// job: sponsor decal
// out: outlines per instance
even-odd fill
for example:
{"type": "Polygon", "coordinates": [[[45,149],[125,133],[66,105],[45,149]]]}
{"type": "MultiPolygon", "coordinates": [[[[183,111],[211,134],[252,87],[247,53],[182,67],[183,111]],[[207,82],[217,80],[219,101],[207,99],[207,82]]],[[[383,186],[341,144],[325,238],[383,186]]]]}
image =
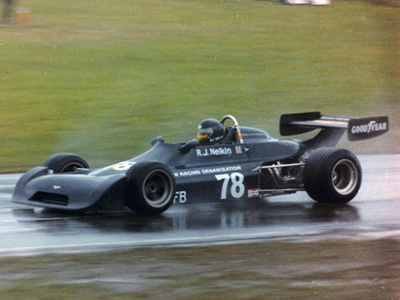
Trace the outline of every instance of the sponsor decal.
{"type": "Polygon", "coordinates": [[[258,197],[256,198],[260,197],[260,194],[258,189],[249,189],[248,192],[248,198],[254,198],[258,197]]]}
{"type": "Polygon", "coordinates": [[[241,170],[241,166],[233,166],[231,167],[222,167],[207,169],[205,169],[201,171],[203,175],[218,173],[230,172],[235,171],[241,170]]]}
{"type": "Polygon", "coordinates": [[[175,177],[185,177],[192,176],[201,175],[201,174],[200,170],[192,170],[188,171],[184,171],[176,172],[174,173],[175,177]]]}
{"type": "Polygon", "coordinates": [[[348,137],[350,141],[354,141],[372,138],[383,134],[389,130],[389,126],[388,117],[374,117],[370,118],[351,119],[349,122],[348,129],[348,137]]]}
{"type": "Polygon", "coordinates": [[[177,177],[186,177],[202,175],[207,175],[219,173],[232,172],[242,170],[241,166],[230,166],[226,167],[222,167],[210,168],[202,169],[190,170],[184,171],[174,172],[174,176],[177,177]]]}
{"type": "Polygon", "coordinates": [[[351,131],[353,134],[360,133],[367,133],[379,131],[386,131],[387,129],[387,124],[386,122],[382,123],[378,123],[375,121],[370,121],[369,123],[364,125],[352,126],[351,131]]]}
{"type": "Polygon", "coordinates": [[[230,155],[232,154],[232,150],[230,148],[224,147],[219,147],[217,148],[213,148],[197,149],[196,151],[196,155],[199,157],[218,156],[226,155],[230,155]]]}

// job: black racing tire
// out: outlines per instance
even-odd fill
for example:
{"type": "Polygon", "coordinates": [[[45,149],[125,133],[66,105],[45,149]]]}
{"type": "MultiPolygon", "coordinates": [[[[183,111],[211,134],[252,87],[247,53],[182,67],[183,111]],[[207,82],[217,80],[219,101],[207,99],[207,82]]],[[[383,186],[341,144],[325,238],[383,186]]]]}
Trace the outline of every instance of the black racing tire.
{"type": "Polygon", "coordinates": [[[125,194],[125,204],[136,213],[146,215],[157,215],[168,209],[172,204],[174,199],[176,188],[176,184],[174,175],[166,165],[158,162],[141,162],[132,166],[126,173],[127,179],[125,194]]]}
{"type": "Polygon", "coordinates": [[[356,156],[348,150],[331,148],[321,148],[312,153],[306,162],[304,168],[303,177],[304,187],[309,196],[319,203],[332,204],[345,204],[352,200],[357,194],[360,188],[362,179],[362,172],[360,163],[356,156]]]}
{"type": "Polygon", "coordinates": [[[54,173],[64,173],[73,172],[80,168],[85,169],[89,169],[89,165],[88,164],[84,159],[77,155],[69,153],[60,153],[54,155],[47,159],[43,166],[47,167],[49,169],[53,170],[54,173]]]}

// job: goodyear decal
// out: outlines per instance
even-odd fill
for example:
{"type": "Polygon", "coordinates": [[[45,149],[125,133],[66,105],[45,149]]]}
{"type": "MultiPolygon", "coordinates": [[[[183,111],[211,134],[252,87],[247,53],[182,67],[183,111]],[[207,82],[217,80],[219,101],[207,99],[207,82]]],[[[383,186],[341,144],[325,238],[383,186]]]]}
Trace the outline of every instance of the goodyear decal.
{"type": "Polygon", "coordinates": [[[388,117],[384,116],[380,117],[365,118],[355,119],[351,119],[349,123],[348,130],[348,137],[350,141],[354,141],[367,139],[371,138],[376,137],[385,133],[389,130],[389,122],[388,117]]]}

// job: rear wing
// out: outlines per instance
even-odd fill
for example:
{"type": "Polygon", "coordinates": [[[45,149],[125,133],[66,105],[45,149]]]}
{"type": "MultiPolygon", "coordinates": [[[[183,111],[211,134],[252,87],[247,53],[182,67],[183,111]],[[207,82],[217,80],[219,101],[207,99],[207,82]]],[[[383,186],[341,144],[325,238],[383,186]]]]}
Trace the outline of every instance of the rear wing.
{"type": "Polygon", "coordinates": [[[308,113],[286,114],[282,115],[280,119],[280,134],[283,136],[294,135],[309,132],[315,129],[341,129],[347,132],[349,141],[355,141],[368,139],[376,137],[388,132],[389,128],[389,121],[387,116],[383,116],[363,118],[356,118],[324,115],[319,112],[306,112],[308,113]]]}

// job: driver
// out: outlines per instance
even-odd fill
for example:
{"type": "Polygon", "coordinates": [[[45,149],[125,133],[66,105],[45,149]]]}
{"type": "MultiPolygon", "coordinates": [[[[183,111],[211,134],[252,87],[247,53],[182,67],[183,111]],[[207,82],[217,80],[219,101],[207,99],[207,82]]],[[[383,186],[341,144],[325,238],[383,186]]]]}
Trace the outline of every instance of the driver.
{"type": "Polygon", "coordinates": [[[214,119],[206,119],[201,122],[198,127],[197,136],[198,141],[203,145],[209,145],[216,144],[222,141],[222,140],[224,136],[224,130],[222,125],[218,120],[214,119]]]}

